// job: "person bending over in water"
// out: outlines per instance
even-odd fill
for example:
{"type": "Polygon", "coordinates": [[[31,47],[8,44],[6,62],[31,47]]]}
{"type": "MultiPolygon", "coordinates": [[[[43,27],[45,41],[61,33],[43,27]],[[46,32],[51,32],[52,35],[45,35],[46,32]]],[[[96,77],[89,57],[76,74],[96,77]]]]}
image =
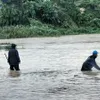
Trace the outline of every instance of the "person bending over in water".
{"type": "Polygon", "coordinates": [[[92,71],[93,66],[94,67],[98,70],[100,70],[100,68],[97,64],[95,60],[97,58],[98,54],[99,53],[95,50],[96,51],[93,51],[92,55],[88,57],[86,61],[84,62],[82,66],[81,71],[92,71]]]}
{"type": "Polygon", "coordinates": [[[16,44],[12,44],[11,47],[11,48],[8,53],[8,62],[10,66],[10,70],[14,70],[15,69],[17,71],[21,70],[19,68],[20,59],[19,54],[16,48],[16,44]]]}

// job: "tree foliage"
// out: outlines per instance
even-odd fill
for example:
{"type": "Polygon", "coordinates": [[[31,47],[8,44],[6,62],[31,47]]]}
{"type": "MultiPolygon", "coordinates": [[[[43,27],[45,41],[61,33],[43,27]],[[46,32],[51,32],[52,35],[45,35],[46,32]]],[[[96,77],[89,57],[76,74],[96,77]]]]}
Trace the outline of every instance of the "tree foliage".
{"type": "Polygon", "coordinates": [[[7,0],[7,2],[2,4],[2,8],[0,10],[0,24],[1,26],[10,25],[20,25],[18,24],[26,25],[30,25],[30,19],[37,19],[43,22],[44,23],[48,23],[56,26],[60,26],[66,28],[71,28],[84,27],[89,26],[94,27],[99,27],[100,23],[100,0],[7,0]],[[83,8],[84,10],[82,13],[80,10],[80,8],[83,8]]]}
{"type": "Polygon", "coordinates": [[[1,9],[1,10],[0,14],[1,12],[0,17],[0,25],[3,26],[7,25],[11,25],[24,24],[22,25],[27,24],[28,24],[29,20],[28,22],[28,17],[27,16],[23,11],[18,9],[13,5],[9,6],[7,5],[3,5],[1,9]]]}

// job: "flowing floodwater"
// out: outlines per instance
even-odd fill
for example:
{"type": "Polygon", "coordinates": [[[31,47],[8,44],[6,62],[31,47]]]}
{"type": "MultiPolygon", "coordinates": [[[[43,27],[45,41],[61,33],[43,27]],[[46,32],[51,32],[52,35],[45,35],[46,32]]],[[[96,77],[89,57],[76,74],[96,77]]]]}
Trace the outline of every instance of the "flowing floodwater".
{"type": "MultiPolygon", "coordinates": [[[[21,70],[21,75],[18,77],[13,77],[9,75],[9,69],[8,71],[9,66],[6,59],[4,54],[6,53],[7,55],[8,51],[1,49],[0,52],[0,100],[100,100],[100,72],[94,69],[93,68],[93,72],[88,72],[83,73],[80,71],[83,61],[91,54],[93,50],[98,50],[99,53],[100,51],[100,35],[81,35],[75,36],[77,35],[73,36],[58,37],[46,38],[36,38],[16,39],[0,40],[1,47],[2,46],[11,43],[15,43],[19,46],[17,46],[20,56],[21,60],[20,68],[21,70]]],[[[100,65],[100,56],[98,56],[97,61],[98,65],[100,65]]]]}

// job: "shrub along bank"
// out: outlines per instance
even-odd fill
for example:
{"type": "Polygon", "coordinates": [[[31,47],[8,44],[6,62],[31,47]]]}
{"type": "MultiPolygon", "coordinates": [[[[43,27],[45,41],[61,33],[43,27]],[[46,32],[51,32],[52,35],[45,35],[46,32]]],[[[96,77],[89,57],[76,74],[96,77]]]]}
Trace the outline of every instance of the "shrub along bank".
{"type": "Polygon", "coordinates": [[[98,0],[18,0],[15,2],[12,1],[14,0],[5,0],[7,1],[5,4],[5,2],[1,4],[0,13],[0,38],[16,38],[27,37],[54,36],[69,35],[80,34],[84,34],[99,33],[100,31],[100,1],[98,0]]]}

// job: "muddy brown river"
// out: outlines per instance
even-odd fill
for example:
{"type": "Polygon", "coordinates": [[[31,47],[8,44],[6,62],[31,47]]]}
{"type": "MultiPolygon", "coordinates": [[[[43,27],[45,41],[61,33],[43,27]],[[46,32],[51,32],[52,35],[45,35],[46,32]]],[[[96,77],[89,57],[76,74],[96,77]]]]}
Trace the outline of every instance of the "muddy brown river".
{"type": "Polygon", "coordinates": [[[100,35],[96,34],[94,35],[79,35],[59,37],[41,38],[33,38],[13,39],[6,39],[0,40],[0,42],[1,46],[10,43],[15,43],[17,44],[17,48],[19,52],[21,60],[20,68],[21,70],[21,75],[17,77],[13,77],[9,75],[9,64],[8,64],[4,54],[7,54],[9,52],[3,49],[0,50],[0,100],[100,100],[100,72],[93,68],[93,72],[87,72],[83,73],[80,71],[82,64],[86,58],[90,55],[91,55],[93,50],[97,50],[99,52],[98,57],[96,60],[99,66],[100,66],[100,35]]]}

